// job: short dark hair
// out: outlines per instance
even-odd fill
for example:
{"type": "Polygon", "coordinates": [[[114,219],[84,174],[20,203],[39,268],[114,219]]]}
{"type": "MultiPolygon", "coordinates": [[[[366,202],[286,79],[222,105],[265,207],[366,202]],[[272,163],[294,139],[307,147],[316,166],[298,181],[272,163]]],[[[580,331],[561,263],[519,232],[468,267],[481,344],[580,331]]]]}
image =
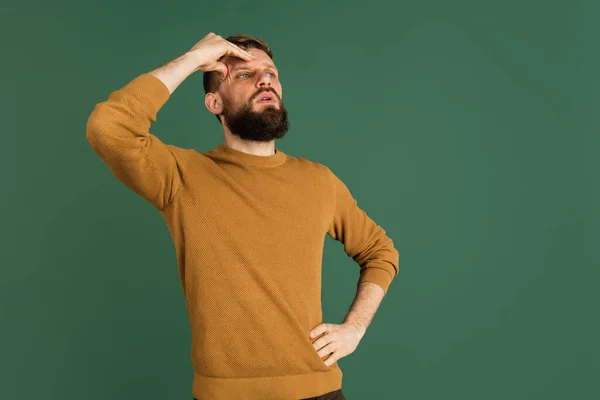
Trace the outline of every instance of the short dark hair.
{"type": "MultiPolygon", "coordinates": [[[[245,50],[248,50],[254,48],[264,51],[273,60],[273,54],[269,45],[264,41],[258,38],[244,34],[236,34],[226,38],[226,40],[245,50]]],[[[213,71],[203,72],[203,83],[205,94],[215,92],[217,91],[220,85],[221,81],[217,72],[213,71]]],[[[219,116],[215,115],[217,119],[221,123],[219,116]]],[[[223,59],[223,56],[219,61],[223,59]]]]}

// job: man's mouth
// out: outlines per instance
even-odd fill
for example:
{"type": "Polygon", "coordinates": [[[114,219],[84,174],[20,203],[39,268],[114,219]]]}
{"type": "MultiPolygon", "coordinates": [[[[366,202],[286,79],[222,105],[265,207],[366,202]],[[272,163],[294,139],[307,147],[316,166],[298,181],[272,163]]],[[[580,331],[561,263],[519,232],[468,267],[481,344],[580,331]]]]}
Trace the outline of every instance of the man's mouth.
{"type": "Polygon", "coordinates": [[[263,92],[258,95],[256,99],[256,102],[261,103],[277,103],[277,99],[276,95],[272,92],[270,92],[266,91],[268,92],[263,92]]]}

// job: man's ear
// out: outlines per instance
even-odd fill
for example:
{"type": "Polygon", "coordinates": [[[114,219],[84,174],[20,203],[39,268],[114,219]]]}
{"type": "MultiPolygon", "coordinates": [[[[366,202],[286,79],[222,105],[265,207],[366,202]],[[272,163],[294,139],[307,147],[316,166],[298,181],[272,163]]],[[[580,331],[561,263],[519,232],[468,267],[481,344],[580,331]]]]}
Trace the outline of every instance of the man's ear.
{"type": "Polygon", "coordinates": [[[208,110],[212,113],[216,115],[221,114],[223,110],[223,103],[221,97],[218,93],[214,93],[210,92],[205,95],[205,105],[208,110]]]}

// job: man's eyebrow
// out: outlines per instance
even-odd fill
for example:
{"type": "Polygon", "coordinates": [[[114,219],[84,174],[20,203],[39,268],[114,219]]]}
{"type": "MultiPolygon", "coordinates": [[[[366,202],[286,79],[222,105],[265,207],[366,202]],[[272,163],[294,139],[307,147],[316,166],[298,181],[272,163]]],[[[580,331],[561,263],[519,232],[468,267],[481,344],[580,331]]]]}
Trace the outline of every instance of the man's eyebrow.
{"type": "MultiPolygon", "coordinates": [[[[242,69],[251,69],[251,67],[247,65],[237,65],[232,68],[231,71],[234,71],[242,69]]],[[[274,65],[266,61],[261,64],[263,65],[274,69],[277,70],[277,69],[274,65]]]]}

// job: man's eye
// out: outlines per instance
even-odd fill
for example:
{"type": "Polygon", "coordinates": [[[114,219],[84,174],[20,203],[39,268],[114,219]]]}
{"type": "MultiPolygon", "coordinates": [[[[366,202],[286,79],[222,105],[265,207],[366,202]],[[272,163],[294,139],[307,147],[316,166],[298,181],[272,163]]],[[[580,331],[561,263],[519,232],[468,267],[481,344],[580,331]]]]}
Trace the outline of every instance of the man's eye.
{"type": "Polygon", "coordinates": [[[243,73],[237,76],[240,77],[238,78],[245,79],[245,78],[243,77],[248,76],[250,75],[247,73],[243,73]]]}
{"type": "Polygon", "coordinates": [[[272,78],[276,78],[276,77],[275,73],[271,72],[267,73],[270,74],[272,78]]]}

